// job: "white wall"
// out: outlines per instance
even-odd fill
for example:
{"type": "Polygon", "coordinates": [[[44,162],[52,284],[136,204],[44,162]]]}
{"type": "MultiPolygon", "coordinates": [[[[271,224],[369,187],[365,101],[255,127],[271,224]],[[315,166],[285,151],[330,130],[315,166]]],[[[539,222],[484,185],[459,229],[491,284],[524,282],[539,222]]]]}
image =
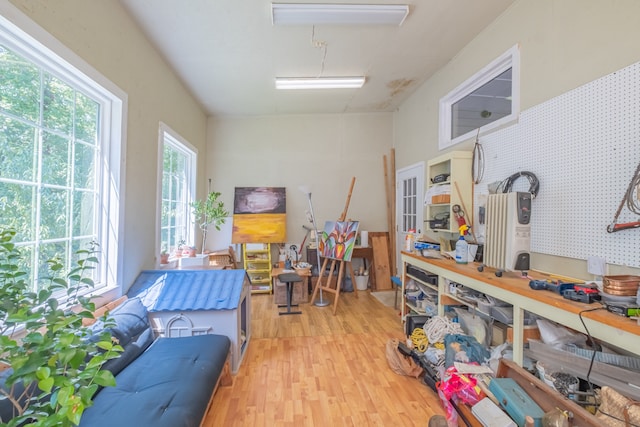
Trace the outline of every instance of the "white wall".
{"type": "MultiPolygon", "coordinates": [[[[521,62],[521,109],[525,110],[586,83],[640,60],[637,42],[640,38],[640,26],[636,25],[640,12],[640,2],[633,0],[539,0],[535,1],[519,0],[469,44],[446,66],[430,79],[409,99],[404,103],[396,114],[394,140],[399,168],[415,162],[416,157],[426,160],[438,155],[438,103],[441,98],[514,44],[520,44],[521,62]]],[[[533,266],[538,269],[582,276],[586,270],[586,262],[534,253],[533,266]]],[[[453,149],[472,149],[472,140],[453,147],[453,149]]],[[[628,270],[621,267],[611,266],[611,273],[628,270]]]]}
{"type": "Polygon", "coordinates": [[[207,188],[204,184],[206,152],[206,114],[131,19],[118,1],[51,0],[11,0],[19,9],[128,94],[127,142],[125,163],[126,171],[125,189],[124,244],[126,251],[124,258],[123,273],[125,290],[132,283],[142,269],[153,267],[156,248],[156,201],[158,140],[158,128],[160,120],[179,133],[199,150],[199,194],[203,195],[207,188]]]}
{"type": "MultiPolygon", "coordinates": [[[[360,230],[387,231],[383,160],[383,156],[390,153],[393,131],[393,115],[389,114],[286,115],[247,118],[210,118],[208,125],[208,164],[207,178],[212,178],[212,189],[221,192],[226,205],[232,210],[234,187],[286,187],[287,207],[287,242],[300,246],[305,234],[302,225],[309,225],[305,213],[308,209],[308,197],[297,188],[301,185],[310,186],[318,227],[322,229],[325,221],[338,219],[344,209],[352,177],[356,179],[346,218],[361,221],[360,230]]],[[[213,248],[225,248],[229,243],[212,236],[213,248]]]]}

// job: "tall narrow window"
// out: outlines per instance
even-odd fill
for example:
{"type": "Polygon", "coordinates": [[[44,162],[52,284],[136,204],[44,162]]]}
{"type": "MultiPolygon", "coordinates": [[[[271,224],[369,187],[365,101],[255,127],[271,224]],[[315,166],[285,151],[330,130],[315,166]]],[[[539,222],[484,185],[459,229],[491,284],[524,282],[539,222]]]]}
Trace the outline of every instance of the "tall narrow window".
{"type": "Polygon", "coordinates": [[[68,269],[74,264],[74,253],[94,241],[100,245],[99,263],[93,278],[99,287],[118,284],[117,240],[120,206],[118,197],[120,181],[119,171],[122,113],[123,100],[6,20],[0,18],[0,226],[14,228],[17,233],[15,240],[25,254],[30,272],[29,279],[35,291],[44,277],[49,275],[46,260],[57,256],[68,269]]]}
{"type": "Polygon", "coordinates": [[[194,236],[190,205],[194,197],[195,185],[195,174],[197,154],[195,149],[166,126],[161,124],[161,143],[162,160],[160,234],[161,250],[172,251],[182,242],[193,243],[194,236]]]}

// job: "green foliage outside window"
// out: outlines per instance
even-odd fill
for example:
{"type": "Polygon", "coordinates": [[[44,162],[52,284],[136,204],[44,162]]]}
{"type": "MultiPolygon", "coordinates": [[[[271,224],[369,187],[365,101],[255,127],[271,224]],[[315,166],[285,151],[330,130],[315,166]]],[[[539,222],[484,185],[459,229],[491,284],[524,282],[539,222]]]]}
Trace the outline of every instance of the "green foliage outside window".
{"type": "Polygon", "coordinates": [[[169,251],[177,248],[179,244],[188,234],[187,227],[189,223],[187,216],[188,214],[188,178],[187,174],[189,161],[188,156],[171,143],[165,140],[163,155],[162,194],[161,217],[161,247],[165,248],[169,251]]]}
{"type": "MultiPolygon", "coordinates": [[[[22,246],[29,265],[36,266],[55,255],[59,256],[66,268],[71,266],[74,251],[84,244],[97,238],[98,220],[98,176],[100,104],[76,88],[4,46],[0,45],[0,225],[16,230],[15,242],[22,246]]],[[[33,287],[43,272],[41,268],[33,268],[28,273],[33,287]]]]}

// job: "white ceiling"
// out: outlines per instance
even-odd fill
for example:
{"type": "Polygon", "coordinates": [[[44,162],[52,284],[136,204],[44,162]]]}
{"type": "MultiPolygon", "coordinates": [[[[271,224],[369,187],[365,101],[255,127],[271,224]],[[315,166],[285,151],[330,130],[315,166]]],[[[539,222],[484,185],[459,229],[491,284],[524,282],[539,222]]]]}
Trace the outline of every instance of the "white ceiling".
{"type": "MultiPolygon", "coordinates": [[[[505,10],[515,0],[381,0],[385,4],[410,4],[410,13],[402,26],[273,26],[271,19],[271,1],[261,0],[120,0],[194,95],[211,115],[218,116],[394,111],[419,85],[450,60],[483,29],[505,10]],[[368,78],[363,88],[320,91],[275,91],[274,77],[315,77],[320,76],[364,75],[368,78]],[[313,46],[326,43],[326,54],[323,65],[324,49],[313,46]]],[[[352,0],[348,3],[373,3],[377,1],[352,0]]],[[[297,0],[296,3],[315,3],[307,0],[297,0]]]]}

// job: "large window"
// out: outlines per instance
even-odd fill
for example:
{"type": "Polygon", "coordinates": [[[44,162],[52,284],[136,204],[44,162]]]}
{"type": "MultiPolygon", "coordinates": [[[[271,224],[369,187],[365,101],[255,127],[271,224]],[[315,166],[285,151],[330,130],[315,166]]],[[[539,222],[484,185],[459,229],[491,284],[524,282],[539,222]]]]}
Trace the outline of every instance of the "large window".
{"type": "Polygon", "coordinates": [[[0,18],[0,226],[14,228],[17,232],[16,241],[27,256],[34,290],[48,273],[45,261],[55,256],[61,259],[68,269],[73,265],[75,250],[87,248],[90,241],[99,243],[100,263],[92,278],[100,286],[115,285],[118,279],[117,240],[120,210],[119,197],[119,167],[123,100],[7,20],[0,18]]]}
{"type": "Polygon", "coordinates": [[[480,133],[484,134],[505,125],[516,121],[519,114],[519,51],[517,45],[502,55],[440,100],[439,148],[443,149],[476,136],[480,133]]]}
{"type": "Polygon", "coordinates": [[[194,238],[190,204],[193,200],[195,188],[195,174],[197,154],[195,149],[187,142],[165,125],[162,123],[160,131],[160,141],[162,157],[161,180],[161,197],[160,234],[161,250],[172,252],[182,242],[192,244],[194,238]]]}

